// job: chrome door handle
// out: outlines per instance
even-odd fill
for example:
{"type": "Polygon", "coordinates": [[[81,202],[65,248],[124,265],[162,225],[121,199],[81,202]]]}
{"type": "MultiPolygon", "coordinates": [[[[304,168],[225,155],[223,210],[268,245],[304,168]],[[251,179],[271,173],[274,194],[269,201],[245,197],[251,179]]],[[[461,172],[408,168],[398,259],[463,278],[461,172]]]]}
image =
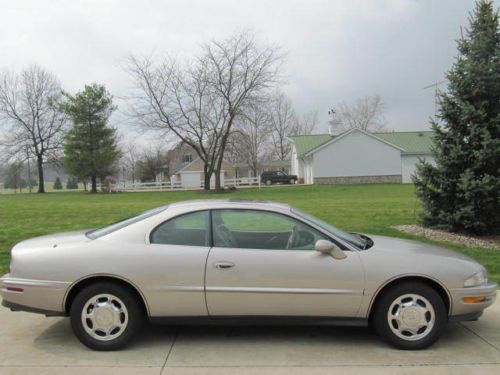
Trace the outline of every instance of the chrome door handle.
{"type": "Polygon", "coordinates": [[[229,269],[234,267],[235,265],[234,263],[228,262],[216,262],[214,266],[218,269],[229,269]]]}

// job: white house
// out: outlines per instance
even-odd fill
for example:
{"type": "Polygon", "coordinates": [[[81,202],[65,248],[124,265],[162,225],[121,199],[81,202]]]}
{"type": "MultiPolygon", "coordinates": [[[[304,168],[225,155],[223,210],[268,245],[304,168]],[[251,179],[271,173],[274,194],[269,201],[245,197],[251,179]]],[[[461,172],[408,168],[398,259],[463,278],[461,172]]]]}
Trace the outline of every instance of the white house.
{"type": "Polygon", "coordinates": [[[361,183],[409,183],[414,172],[419,159],[424,159],[431,163],[434,162],[431,153],[433,131],[401,132],[387,132],[371,133],[358,129],[352,129],[339,135],[322,134],[294,136],[288,137],[292,143],[291,172],[308,184],[361,183]]]}

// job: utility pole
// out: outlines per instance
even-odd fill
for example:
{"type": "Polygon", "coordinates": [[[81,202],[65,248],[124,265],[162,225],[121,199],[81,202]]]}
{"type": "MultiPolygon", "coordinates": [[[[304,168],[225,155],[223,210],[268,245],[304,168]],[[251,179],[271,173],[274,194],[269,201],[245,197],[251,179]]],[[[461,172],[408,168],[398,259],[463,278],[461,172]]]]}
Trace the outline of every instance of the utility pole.
{"type": "Polygon", "coordinates": [[[431,88],[434,88],[434,103],[435,107],[434,112],[434,117],[438,116],[437,115],[437,107],[439,103],[438,95],[439,93],[438,87],[442,84],[446,82],[445,80],[442,80],[426,86],[421,89],[424,90],[431,88]]]}

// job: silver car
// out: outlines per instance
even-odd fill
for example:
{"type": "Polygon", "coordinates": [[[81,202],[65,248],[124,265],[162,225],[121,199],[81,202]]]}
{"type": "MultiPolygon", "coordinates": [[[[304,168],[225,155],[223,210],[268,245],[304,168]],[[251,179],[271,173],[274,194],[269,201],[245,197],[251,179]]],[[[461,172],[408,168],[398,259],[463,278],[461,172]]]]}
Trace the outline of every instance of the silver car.
{"type": "Polygon", "coordinates": [[[13,248],[10,273],[0,279],[3,304],[14,311],[31,311],[53,316],[70,316],[73,331],[82,343],[93,349],[112,350],[124,346],[139,329],[144,320],[181,323],[204,322],[234,322],[325,323],[351,325],[373,325],[379,334],[394,346],[404,349],[422,349],[435,342],[449,320],[476,320],[496,297],[497,284],[488,281],[485,268],[471,258],[439,247],[406,240],[344,232],[310,215],[286,205],[271,202],[230,200],[196,200],[163,206],[99,229],[45,236],[21,242],[13,248]]]}

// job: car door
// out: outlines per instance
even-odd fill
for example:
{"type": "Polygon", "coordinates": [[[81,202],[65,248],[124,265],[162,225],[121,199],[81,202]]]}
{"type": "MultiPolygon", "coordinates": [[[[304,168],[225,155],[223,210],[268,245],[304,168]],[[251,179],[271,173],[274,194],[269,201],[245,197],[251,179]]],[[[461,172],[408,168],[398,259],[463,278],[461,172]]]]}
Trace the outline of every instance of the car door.
{"type": "Polygon", "coordinates": [[[204,274],[206,261],[210,248],[210,234],[209,211],[198,211],[179,215],[164,222],[152,229],[149,239],[149,245],[144,254],[147,258],[148,269],[144,271],[144,292],[147,296],[150,311],[156,316],[207,316],[204,288],[204,274]]]}
{"type": "Polygon", "coordinates": [[[277,172],[277,178],[280,183],[286,183],[287,181],[286,175],[282,172],[277,172]]]}
{"type": "Polygon", "coordinates": [[[352,317],[356,316],[363,295],[364,277],[358,251],[346,251],[347,258],[337,261],[333,257],[314,251],[314,243],[319,239],[329,239],[323,234],[311,227],[287,215],[268,211],[256,210],[224,210],[212,210],[212,224],[213,246],[209,254],[206,267],[206,296],[208,311],[211,316],[301,316],[352,317]],[[290,241],[293,232],[300,232],[299,241],[290,241]]]}

